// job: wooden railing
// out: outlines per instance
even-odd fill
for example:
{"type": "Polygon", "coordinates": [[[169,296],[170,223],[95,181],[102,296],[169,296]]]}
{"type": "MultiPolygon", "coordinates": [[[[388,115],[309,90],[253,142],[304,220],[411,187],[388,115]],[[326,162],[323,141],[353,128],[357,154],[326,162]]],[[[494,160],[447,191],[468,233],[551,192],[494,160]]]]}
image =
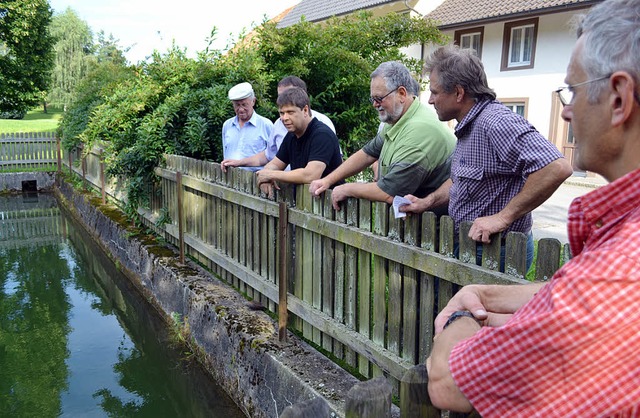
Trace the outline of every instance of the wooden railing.
{"type": "MultiPolygon", "coordinates": [[[[448,217],[437,218],[432,212],[398,221],[388,204],[350,198],[339,212],[332,209],[330,191],[320,199],[312,198],[306,185],[282,188],[272,201],[260,195],[253,173],[238,169],[223,174],[219,164],[169,155],[164,166],[156,169],[159,180],[152,191],[151,207],[138,209],[142,219],[168,241],[211,269],[214,273],[275,313],[290,315],[288,325],[331,355],[368,379],[385,374],[395,385],[394,390],[398,394],[399,382],[409,369],[424,361],[431,349],[434,318],[460,286],[472,283],[524,284],[526,236],[511,232],[506,238],[505,272],[499,272],[500,238],[483,247],[483,267],[475,264],[475,243],[466,237],[469,225],[462,225],[460,240],[460,259],[453,258],[453,221],[448,217]]],[[[537,278],[549,278],[560,264],[561,244],[555,239],[539,240],[537,278]]],[[[84,169],[84,177],[99,190],[105,185],[88,180],[101,177],[84,169]]],[[[100,164],[76,164],[69,158],[69,166],[96,167],[100,164]]],[[[97,158],[99,153],[85,153],[85,158],[97,158]]]]}
{"type": "Polygon", "coordinates": [[[58,160],[58,145],[54,132],[42,132],[38,133],[24,133],[0,134],[0,172],[5,171],[30,171],[48,169],[52,171],[56,171],[58,160]]]}

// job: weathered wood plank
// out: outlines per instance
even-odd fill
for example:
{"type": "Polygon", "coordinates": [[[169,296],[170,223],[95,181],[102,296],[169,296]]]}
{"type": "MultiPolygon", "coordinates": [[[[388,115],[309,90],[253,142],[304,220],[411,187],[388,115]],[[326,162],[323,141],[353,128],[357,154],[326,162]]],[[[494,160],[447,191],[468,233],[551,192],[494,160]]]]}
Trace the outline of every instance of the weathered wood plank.
{"type": "Polygon", "coordinates": [[[535,280],[540,281],[548,281],[558,269],[559,265],[561,245],[560,241],[554,238],[545,238],[538,241],[538,245],[535,280]]]}
{"type": "MultiPolygon", "coordinates": [[[[370,338],[371,334],[371,310],[372,304],[371,291],[372,287],[371,276],[372,273],[371,268],[372,258],[369,252],[359,249],[358,252],[358,269],[359,273],[358,278],[358,332],[366,338],[370,338]]],[[[371,201],[367,200],[360,200],[359,213],[358,228],[364,231],[372,231],[372,208],[371,201]]],[[[358,368],[360,373],[364,376],[371,377],[370,363],[366,357],[362,356],[358,356],[358,368]]]]}
{"type": "MultiPolygon", "coordinates": [[[[323,273],[322,276],[322,311],[330,317],[334,317],[335,267],[335,248],[334,241],[327,237],[323,237],[322,266],[323,273]]],[[[335,211],[332,206],[330,193],[325,193],[319,198],[323,200],[323,215],[324,219],[335,220],[335,211]]],[[[329,352],[333,352],[333,347],[334,339],[323,333],[322,340],[322,347],[329,352]]]]}
{"type": "MultiPolygon", "coordinates": [[[[402,350],[401,354],[403,358],[413,363],[417,363],[417,355],[418,339],[417,330],[419,317],[418,312],[419,303],[418,294],[419,285],[417,271],[408,267],[404,267],[403,278],[403,307],[402,322],[402,350]]],[[[418,230],[419,226],[418,217],[413,216],[406,219],[404,225],[404,242],[409,245],[416,246],[418,242],[418,230]]]]}
{"type": "MultiPolygon", "coordinates": [[[[345,323],[351,330],[356,330],[356,312],[357,296],[356,292],[358,272],[357,270],[358,266],[357,258],[358,256],[358,249],[353,246],[347,246],[345,250],[346,254],[345,273],[346,271],[345,296],[345,323]]],[[[351,227],[356,227],[358,220],[358,199],[349,198],[342,205],[342,211],[346,211],[347,221],[347,225],[351,227]]],[[[345,353],[345,360],[351,367],[357,367],[357,354],[346,346],[345,353]]]]}
{"type": "MultiPolygon", "coordinates": [[[[347,280],[345,267],[346,259],[346,244],[339,242],[335,242],[335,271],[334,304],[334,318],[341,324],[345,324],[345,284],[347,280]]],[[[334,355],[340,359],[344,359],[345,353],[345,349],[344,345],[336,341],[334,344],[334,355]]],[[[334,213],[335,219],[337,224],[346,224],[346,210],[341,210],[334,213]]],[[[324,193],[331,199],[331,190],[324,193]]]]}
{"type": "MultiPolygon", "coordinates": [[[[388,275],[387,270],[387,259],[381,254],[371,251],[375,254],[374,258],[373,285],[373,311],[372,318],[373,322],[372,333],[372,340],[378,347],[385,347],[387,318],[386,314],[387,308],[387,300],[386,296],[388,275]]],[[[382,237],[386,237],[388,229],[387,208],[386,204],[376,201],[373,205],[374,216],[373,233],[382,237]]],[[[372,368],[372,376],[378,376],[382,375],[382,370],[374,365],[372,368]]]]}
{"type": "MultiPolygon", "coordinates": [[[[314,266],[311,276],[312,288],[312,305],[317,309],[322,310],[322,294],[323,262],[322,258],[323,254],[323,237],[319,234],[313,233],[311,238],[312,244],[312,254],[311,265],[314,266]]],[[[323,201],[312,197],[308,189],[308,185],[304,185],[301,191],[309,196],[311,211],[316,215],[323,216],[323,201]]],[[[312,333],[313,337],[312,339],[315,344],[322,345],[322,335],[318,329],[314,328],[312,333]]]]}

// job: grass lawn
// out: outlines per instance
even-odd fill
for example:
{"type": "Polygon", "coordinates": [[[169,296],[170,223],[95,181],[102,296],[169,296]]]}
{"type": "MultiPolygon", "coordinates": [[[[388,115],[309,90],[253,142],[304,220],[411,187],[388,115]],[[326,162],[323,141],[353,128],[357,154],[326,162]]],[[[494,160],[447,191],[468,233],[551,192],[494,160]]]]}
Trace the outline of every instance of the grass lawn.
{"type": "Polygon", "coordinates": [[[0,119],[0,133],[36,132],[52,132],[56,130],[60,119],[63,113],[61,109],[49,107],[47,113],[43,113],[43,109],[41,106],[28,112],[24,119],[20,120],[8,119],[0,119]]]}

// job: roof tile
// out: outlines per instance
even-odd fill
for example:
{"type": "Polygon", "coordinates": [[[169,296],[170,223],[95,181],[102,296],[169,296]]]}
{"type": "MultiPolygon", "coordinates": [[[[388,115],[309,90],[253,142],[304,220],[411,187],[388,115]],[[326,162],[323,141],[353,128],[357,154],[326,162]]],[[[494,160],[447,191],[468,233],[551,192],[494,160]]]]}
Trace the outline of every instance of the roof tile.
{"type": "Polygon", "coordinates": [[[307,21],[317,21],[327,19],[333,16],[337,16],[347,14],[356,11],[388,3],[392,3],[398,0],[355,0],[351,1],[337,0],[302,0],[289,14],[278,23],[278,27],[286,27],[298,23],[303,15],[307,21]]]}
{"type": "Polygon", "coordinates": [[[447,26],[488,19],[492,19],[547,9],[554,9],[587,7],[603,0],[530,0],[526,1],[520,0],[445,0],[442,4],[432,11],[427,17],[438,21],[440,27],[447,26]]]}

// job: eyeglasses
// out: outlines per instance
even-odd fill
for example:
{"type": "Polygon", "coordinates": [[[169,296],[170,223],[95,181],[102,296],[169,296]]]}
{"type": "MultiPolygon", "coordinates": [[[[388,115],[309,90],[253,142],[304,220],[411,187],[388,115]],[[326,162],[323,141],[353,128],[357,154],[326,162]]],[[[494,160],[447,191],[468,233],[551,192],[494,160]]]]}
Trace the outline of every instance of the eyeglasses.
{"type": "Polygon", "coordinates": [[[589,84],[597,81],[601,81],[610,78],[612,74],[608,74],[608,75],[593,79],[571,85],[566,86],[558,88],[555,92],[557,93],[560,100],[563,106],[567,106],[573,102],[574,88],[583,85],[589,84]]]}
{"type": "Polygon", "coordinates": [[[377,103],[377,104],[381,104],[384,99],[392,93],[393,93],[398,90],[399,86],[394,89],[390,91],[386,94],[383,96],[373,96],[369,98],[370,103],[372,104],[377,103]]]}

